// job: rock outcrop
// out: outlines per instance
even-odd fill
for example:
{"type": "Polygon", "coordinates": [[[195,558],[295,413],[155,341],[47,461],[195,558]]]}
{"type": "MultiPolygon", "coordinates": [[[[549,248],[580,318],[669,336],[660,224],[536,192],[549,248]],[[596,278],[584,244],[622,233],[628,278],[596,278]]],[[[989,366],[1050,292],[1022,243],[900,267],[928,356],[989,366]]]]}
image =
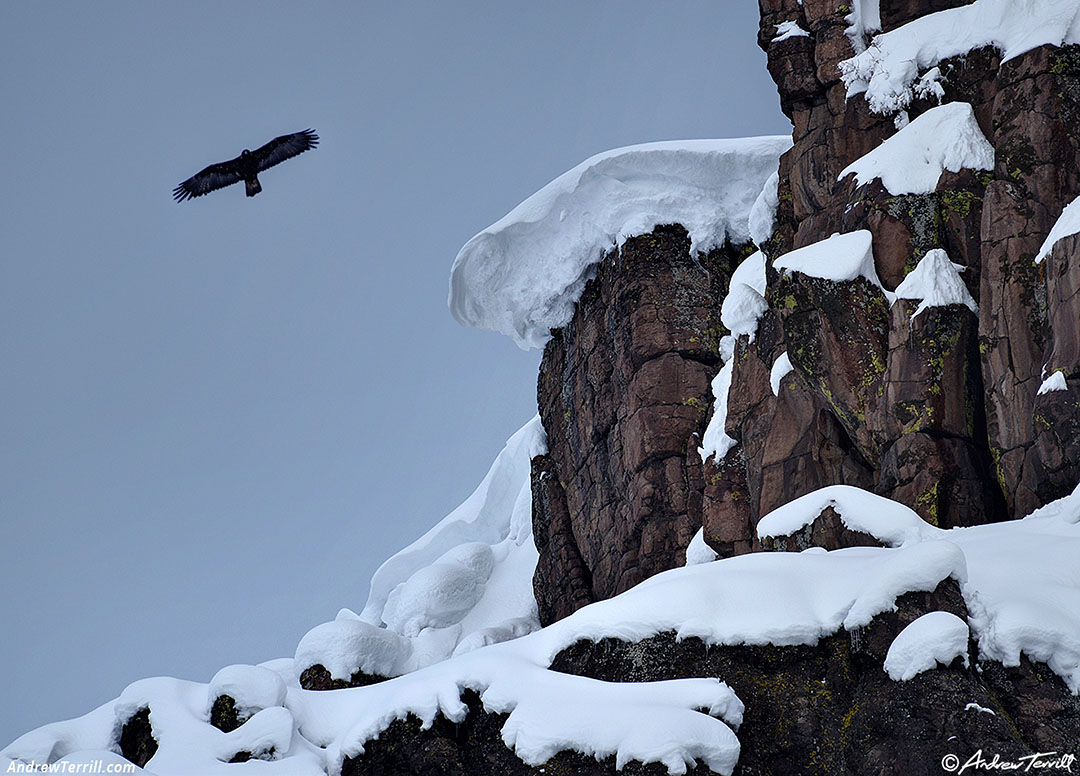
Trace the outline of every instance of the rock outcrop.
{"type": "MultiPolygon", "coordinates": [[[[993,171],[945,173],[932,193],[892,196],[877,180],[860,186],[851,175],[839,180],[842,170],[898,131],[896,116],[874,114],[859,94],[847,99],[838,62],[852,55],[843,6],[812,0],[800,4],[775,0],[763,2],[760,41],[794,127],[794,146],[781,163],[780,226],[765,250],[772,256],[825,238],[833,232],[867,228],[873,233],[878,272],[886,288],[894,288],[926,251],[940,247],[965,268],[964,279],[979,305],[979,316],[944,307],[930,320],[910,318],[910,311],[895,307],[887,326],[888,364],[882,374],[864,373],[869,390],[858,390],[859,373],[843,375],[839,386],[824,384],[793,358],[817,398],[827,401],[854,387],[856,402],[833,400],[831,410],[872,470],[874,490],[910,505],[932,523],[962,525],[1020,516],[1070,491],[1080,475],[1080,453],[1067,411],[1045,415],[1038,405],[1065,402],[1064,397],[1035,400],[1056,339],[1075,337],[1077,317],[1052,319],[1051,294],[1074,281],[1061,281],[1032,261],[1055,218],[1080,191],[1080,133],[1077,129],[1080,89],[1077,47],[1042,46],[1004,63],[994,48],[979,49],[940,63],[940,101],[970,103],[981,130],[996,151],[993,171]],[[776,23],[796,20],[811,34],[774,42],[776,23]],[[881,402],[875,406],[873,393],[882,388],[881,402]]],[[[921,15],[964,4],[926,1],[881,5],[882,29],[887,32],[921,15]]],[[[785,307],[780,289],[770,297],[783,321],[788,348],[806,335],[799,327],[803,307],[785,307]]],[[[912,102],[899,123],[913,119],[939,102],[925,96],[912,102]]],[[[834,292],[858,304],[858,289],[839,289],[834,292]]],[[[831,326],[829,309],[819,305],[815,310],[831,326]]],[[[1054,271],[1070,275],[1059,259],[1054,271]]]]}
{"type": "Polygon", "coordinates": [[[551,453],[534,463],[533,522],[540,559],[534,584],[542,621],[546,624],[589,602],[614,596],[656,573],[676,565],[701,522],[702,466],[697,451],[711,401],[710,382],[719,367],[720,306],[732,271],[748,246],[728,246],[694,257],[684,228],[660,226],[650,234],[633,238],[607,256],[582,295],[571,323],[557,331],[544,350],[538,389],[538,402],[551,453]]]}
{"type": "MultiPolygon", "coordinates": [[[[939,62],[935,88],[917,92],[905,110],[879,115],[843,82],[839,63],[855,55],[849,6],[821,0],[761,0],[760,42],[793,128],[794,146],[781,158],[775,227],[763,245],[728,246],[708,256],[689,256],[678,226],[658,229],[609,254],[583,296],[571,324],[554,332],[543,360],[537,396],[551,452],[533,463],[534,526],[541,557],[534,583],[545,623],[626,589],[653,573],[682,564],[685,542],[698,527],[721,558],[759,550],[832,549],[877,543],[871,536],[847,528],[830,508],[798,535],[759,542],[755,525],[770,510],[828,484],[856,485],[907,505],[933,526],[951,528],[1019,518],[1074,489],[1080,474],[1080,236],[1061,239],[1040,264],[1033,261],[1057,217],[1080,192],[1080,46],[1041,46],[1004,62],[990,46],[939,62]],[[929,192],[892,193],[880,179],[864,180],[842,171],[939,103],[968,102],[979,131],[994,149],[992,168],[945,170],[929,192]],[[698,449],[712,399],[706,387],[719,369],[720,309],[733,268],[757,246],[767,255],[767,304],[754,333],[736,338],[726,418],[726,433],[738,443],[727,454],[701,460],[698,449]],[[775,270],[771,260],[839,233],[869,230],[879,285],[863,277],[835,280],[775,270]],[[937,248],[956,264],[971,302],[928,306],[889,295],[937,248]],[[785,353],[793,369],[776,383],[776,364],[785,353]],[[777,36],[784,23],[796,23],[807,35],[777,36]],[[1043,382],[1060,372],[1056,390],[1043,382]]],[[[1080,738],[1080,705],[1058,676],[1023,657],[1019,667],[952,665],[897,684],[882,671],[883,652],[904,622],[929,611],[965,611],[956,589],[905,598],[896,615],[881,618],[864,633],[837,634],[813,647],[718,647],[667,635],[632,644],[613,640],[577,644],[555,659],[559,670],[618,681],[721,675],[747,704],[738,773],[939,773],[943,755],[983,747],[1005,758],[1073,747],[1080,738]]],[[[911,0],[879,4],[883,32],[930,13],[968,4],[962,0],[911,0]]]]}
{"type": "MultiPolygon", "coordinates": [[[[754,335],[737,340],[725,430],[738,444],[726,455],[702,461],[696,452],[712,399],[706,386],[720,366],[715,345],[727,332],[717,316],[731,270],[754,246],[731,246],[710,256],[689,256],[672,228],[637,238],[609,256],[579,303],[572,324],[556,331],[546,349],[537,393],[551,452],[542,463],[545,480],[534,482],[534,518],[541,556],[535,587],[546,623],[590,601],[612,596],[659,570],[679,565],[687,536],[701,526],[707,543],[723,557],[760,549],[754,526],[765,513],[801,495],[829,484],[857,485],[905,504],[943,529],[1016,518],[1070,492],[1080,478],[1080,407],[1070,390],[1038,392],[1045,377],[1060,371],[1068,384],[1080,377],[1078,237],[1062,239],[1041,265],[1032,261],[1059,213],[1080,191],[1080,46],[1042,46],[1007,61],[991,46],[940,62],[934,90],[917,91],[906,111],[876,114],[861,94],[848,95],[839,64],[855,55],[849,7],[821,0],[763,0],[759,39],[793,128],[793,147],[781,157],[775,229],[760,247],[767,257],[767,306],[754,335]],[[994,147],[993,169],[945,170],[929,193],[891,193],[880,179],[862,180],[844,170],[939,103],[966,102],[982,136],[994,147]],[[773,269],[772,260],[798,248],[861,229],[869,230],[880,287],[865,278],[834,280],[773,269]],[[918,300],[891,300],[887,295],[935,248],[957,264],[972,303],[919,308],[918,300]],[[770,380],[774,365],[785,352],[793,368],[774,396],[770,380]],[[807,35],[776,36],[777,26],[796,23],[807,35]]],[[[928,13],[965,5],[951,0],[881,3],[881,29],[887,32],[928,13]]]]}

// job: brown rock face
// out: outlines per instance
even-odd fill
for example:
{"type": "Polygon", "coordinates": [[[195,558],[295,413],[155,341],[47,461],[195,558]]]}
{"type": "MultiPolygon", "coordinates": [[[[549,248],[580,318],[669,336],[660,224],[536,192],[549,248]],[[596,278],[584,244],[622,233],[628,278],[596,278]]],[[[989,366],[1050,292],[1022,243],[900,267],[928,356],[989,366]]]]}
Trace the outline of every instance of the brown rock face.
{"type": "MultiPolygon", "coordinates": [[[[776,228],[765,244],[768,306],[755,335],[737,340],[725,430],[739,443],[724,459],[701,461],[696,451],[712,402],[709,381],[718,369],[719,309],[731,271],[747,248],[727,249],[695,262],[680,228],[665,228],[630,241],[606,259],[581,301],[571,324],[557,332],[545,352],[537,393],[551,452],[534,467],[534,526],[541,557],[534,584],[545,623],[591,601],[606,598],[682,561],[682,549],[697,527],[722,557],[761,549],[754,528],[765,513],[805,493],[830,484],[855,484],[906,504],[935,526],[952,527],[1015,518],[1071,491],[1080,477],[1080,404],[1073,393],[1080,381],[1080,237],[1066,238],[1040,266],[1032,260],[1063,207],[1080,193],[1080,47],[1041,47],[1003,64],[997,50],[985,48],[940,63],[945,102],[966,101],[995,152],[995,169],[944,172],[932,193],[893,195],[877,180],[861,184],[839,172],[898,131],[896,117],[874,114],[861,94],[848,99],[838,64],[855,53],[847,34],[849,6],[825,0],[761,0],[760,41],[793,128],[793,147],[781,159],[776,228]],[[939,248],[964,268],[961,276],[979,312],[959,304],[916,311],[915,301],[890,303],[879,287],[863,279],[838,282],[773,270],[771,259],[839,232],[871,231],[877,273],[886,289],[894,289],[930,250],[939,248]],[[794,369],[774,393],[769,380],[773,365],[785,351],[794,369]],[[793,20],[810,34],[774,42],[776,25],[793,20]],[[1037,393],[1043,379],[1060,370],[1069,390],[1037,393]]],[[[929,13],[966,4],[963,0],[882,0],[881,23],[886,32],[929,13]]],[[[906,111],[913,119],[938,101],[919,97],[906,111]]]]}
{"type": "MultiPolygon", "coordinates": [[[[985,48],[940,64],[946,101],[967,101],[996,153],[995,170],[944,172],[933,194],[891,195],[878,180],[858,186],[852,175],[838,181],[840,171],[897,131],[892,116],[873,115],[861,95],[847,99],[837,64],[855,53],[845,34],[847,6],[815,0],[763,0],[759,39],[794,129],[792,149],[781,159],[777,229],[763,248],[770,258],[825,238],[836,231],[871,230],[878,274],[887,289],[895,288],[929,250],[940,247],[965,268],[962,277],[979,308],[977,315],[958,305],[915,313],[912,302],[889,306],[871,284],[769,274],[769,305],[758,343],[739,343],[733,382],[740,396],[729,403],[727,432],[742,444],[726,461],[707,463],[704,520],[707,542],[724,555],[755,548],[752,532],[733,541],[732,533],[751,528],[766,511],[825,483],[861,485],[912,507],[929,522],[946,527],[1017,517],[1072,490],[1080,476],[1080,406],[1068,390],[1035,395],[1044,377],[1057,370],[1074,380],[1080,370],[1080,309],[1077,302],[1076,237],[1064,240],[1042,266],[1032,260],[1058,214],[1080,191],[1080,47],[1041,47],[1002,65],[997,51],[985,48]],[[786,349],[795,370],[776,399],[764,388],[770,362],[786,349]],[[794,20],[811,34],[774,43],[776,24],[794,20]]],[[[925,14],[964,4],[947,0],[899,0],[881,3],[881,24],[886,32],[925,14]]],[[[907,111],[912,119],[937,103],[918,99],[907,111]]]]}
{"type": "Polygon", "coordinates": [[[534,526],[541,558],[534,581],[542,620],[547,623],[590,601],[617,595],[650,575],[683,563],[685,547],[701,523],[702,475],[697,449],[712,399],[710,383],[719,366],[720,305],[732,270],[740,256],[736,249],[717,250],[706,256],[690,257],[688,236],[682,227],[658,227],[652,234],[634,238],[605,259],[580,301],[571,324],[555,332],[544,353],[538,389],[539,410],[549,439],[550,456],[534,462],[534,526]]]}

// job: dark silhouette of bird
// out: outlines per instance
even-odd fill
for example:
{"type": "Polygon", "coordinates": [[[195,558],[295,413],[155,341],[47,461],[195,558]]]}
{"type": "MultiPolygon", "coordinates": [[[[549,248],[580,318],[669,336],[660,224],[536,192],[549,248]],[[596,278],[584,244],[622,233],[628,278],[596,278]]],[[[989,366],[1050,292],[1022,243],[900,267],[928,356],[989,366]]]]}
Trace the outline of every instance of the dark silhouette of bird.
{"type": "Polygon", "coordinates": [[[241,181],[245,181],[247,197],[253,197],[262,190],[257,174],[317,146],[319,139],[314,130],[308,129],[304,131],[278,137],[254,151],[244,149],[238,158],[211,165],[180,184],[172,191],[177,202],[200,196],[241,181]]]}

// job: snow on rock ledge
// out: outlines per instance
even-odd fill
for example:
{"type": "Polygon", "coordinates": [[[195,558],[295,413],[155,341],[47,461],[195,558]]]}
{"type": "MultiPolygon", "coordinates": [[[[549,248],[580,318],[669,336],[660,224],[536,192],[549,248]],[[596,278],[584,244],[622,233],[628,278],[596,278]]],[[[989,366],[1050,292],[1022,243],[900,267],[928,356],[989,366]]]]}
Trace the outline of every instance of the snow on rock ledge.
{"type": "Polygon", "coordinates": [[[934,669],[938,664],[949,666],[958,656],[963,659],[964,665],[968,664],[967,651],[969,635],[968,625],[953,613],[934,611],[921,616],[906,626],[895,638],[889,648],[884,664],[885,671],[893,681],[908,681],[923,672],[934,669]]]}
{"type": "Polygon", "coordinates": [[[455,259],[450,278],[449,307],[457,322],[507,334],[522,348],[540,347],[549,339],[549,330],[565,325],[571,318],[575,304],[597,264],[609,250],[633,236],[650,232],[657,225],[679,223],[689,231],[692,251],[707,251],[729,240],[738,244],[749,240],[749,215],[767,180],[777,171],[779,156],[791,146],[786,135],[755,138],[661,142],[623,148],[599,154],[564,173],[465,244],[455,259]]]}
{"type": "Polygon", "coordinates": [[[1055,244],[1060,240],[1080,232],[1080,196],[1068,204],[1055,222],[1034,260],[1036,264],[1041,263],[1052,250],[1055,244]]]}
{"type": "Polygon", "coordinates": [[[847,233],[835,233],[828,238],[791,251],[776,258],[773,263],[775,269],[787,275],[794,271],[807,276],[838,282],[852,281],[861,276],[883,291],[888,299],[892,301],[892,294],[884,290],[875,268],[872,246],[872,233],[865,229],[847,233]]]}
{"type": "Polygon", "coordinates": [[[763,252],[757,251],[740,263],[733,273],[729,283],[729,290],[722,303],[721,310],[721,320],[735,338],[746,334],[752,343],[755,337],[759,320],[768,309],[768,305],[764,297],[766,290],[766,258],[763,252]]]}
{"type": "Polygon", "coordinates": [[[891,195],[933,193],[943,171],[958,172],[963,169],[991,170],[994,166],[995,151],[978,126],[970,103],[954,102],[929,109],[880,145],[845,168],[838,177],[838,181],[853,173],[859,186],[878,178],[891,195]]]}
{"type": "Polygon", "coordinates": [[[889,32],[875,36],[870,46],[854,57],[840,63],[840,68],[849,96],[864,92],[871,110],[881,114],[890,114],[906,108],[914,98],[913,85],[922,73],[945,59],[987,46],[993,46],[1003,53],[1003,62],[1043,45],[1060,45],[1080,42],[1080,0],[977,0],[970,4],[925,15],[889,32]]]}
{"type": "Polygon", "coordinates": [[[910,543],[935,538],[937,529],[926,523],[909,507],[853,486],[833,485],[806,494],[770,512],[759,521],[757,531],[761,539],[791,535],[813,522],[826,508],[832,508],[840,517],[843,524],[851,530],[867,533],[890,546],[900,546],[910,543]]]}
{"type": "Polygon", "coordinates": [[[262,710],[283,705],[286,697],[286,687],[284,681],[278,673],[262,666],[237,664],[220,669],[210,682],[207,699],[207,716],[218,696],[226,695],[233,698],[239,718],[245,719],[262,710]]]}
{"type": "Polygon", "coordinates": [[[1067,391],[1068,387],[1064,372],[1060,370],[1055,370],[1050,376],[1043,380],[1037,392],[1037,395],[1042,395],[1053,392],[1060,391],[1067,391]]]}
{"type": "Polygon", "coordinates": [[[928,307],[942,307],[950,305],[964,305],[977,315],[979,308],[958,273],[966,268],[951,262],[943,249],[936,248],[929,251],[896,288],[895,295],[897,299],[916,300],[920,302],[912,317],[916,317],[928,307]]]}
{"type": "Polygon", "coordinates": [[[789,535],[812,523],[826,507],[832,506],[847,527],[867,533],[885,543],[903,548],[950,544],[963,554],[967,569],[967,582],[962,588],[969,607],[971,629],[978,642],[980,658],[998,661],[1007,666],[1019,665],[1021,655],[1048,664],[1076,694],[1080,691],[1080,568],[1073,562],[1080,550],[1080,486],[1069,496],[1049,504],[1021,520],[945,530],[927,524],[906,506],[850,486],[830,486],[803,496],[766,515],[758,524],[759,537],[789,535]]]}

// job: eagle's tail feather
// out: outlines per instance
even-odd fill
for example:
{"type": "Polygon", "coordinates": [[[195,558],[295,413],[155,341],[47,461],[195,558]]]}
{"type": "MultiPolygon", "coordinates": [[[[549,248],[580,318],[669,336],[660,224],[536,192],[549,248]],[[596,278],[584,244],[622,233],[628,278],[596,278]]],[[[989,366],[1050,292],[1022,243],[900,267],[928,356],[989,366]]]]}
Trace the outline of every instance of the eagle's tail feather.
{"type": "Polygon", "coordinates": [[[245,180],[246,188],[246,196],[252,197],[259,193],[262,189],[260,182],[258,180],[256,176],[248,180],[245,180]]]}

